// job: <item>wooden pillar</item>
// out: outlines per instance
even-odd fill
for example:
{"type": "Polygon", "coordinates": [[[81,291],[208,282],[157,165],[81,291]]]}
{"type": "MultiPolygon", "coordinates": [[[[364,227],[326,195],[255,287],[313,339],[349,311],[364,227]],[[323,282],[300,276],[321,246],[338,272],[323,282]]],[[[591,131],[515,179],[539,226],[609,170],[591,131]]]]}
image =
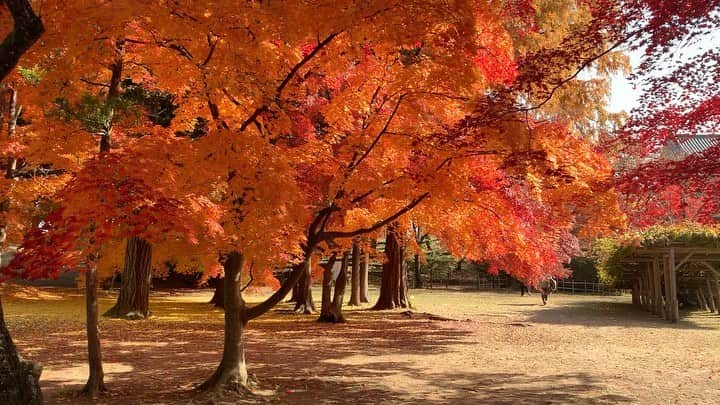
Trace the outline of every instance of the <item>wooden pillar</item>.
{"type": "Polygon", "coordinates": [[[675,266],[675,252],[674,247],[671,247],[669,254],[670,280],[670,287],[669,289],[671,293],[670,297],[671,313],[671,320],[674,324],[679,321],[679,308],[677,296],[677,276],[675,266]]]}
{"type": "Polygon", "coordinates": [[[632,283],[632,304],[636,306],[640,306],[639,285],[637,279],[634,279],[632,283]]]}
{"type": "Polygon", "coordinates": [[[700,303],[700,309],[703,310],[710,311],[710,307],[707,301],[707,299],[702,288],[702,286],[700,286],[697,291],[700,300],[699,305],[700,303]]]}
{"type": "Polygon", "coordinates": [[[708,294],[708,298],[710,310],[712,312],[716,312],[717,307],[716,304],[716,298],[710,280],[710,275],[706,276],[706,282],[708,294]]]}
{"type": "Polygon", "coordinates": [[[650,269],[648,265],[650,263],[646,263],[645,266],[645,272],[644,270],[645,275],[644,280],[645,278],[645,286],[647,295],[646,302],[646,310],[652,313],[653,305],[654,305],[653,300],[652,282],[651,273],[650,269]]]}
{"type": "Polygon", "coordinates": [[[716,300],[715,306],[718,314],[720,314],[720,272],[713,267],[710,263],[704,261],[700,263],[705,265],[710,272],[707,277],[708,283],[708,289],[711,290],[716,300]]]}
{"type": "Polygon", "coordinates": [[[671,319],[670,302],[670,295],[669,286],[670,282],[668,257],[666,256],[662,258],[663,270],[663,286],[664,290],[663,299],[663,309],[664,319],[669,320],[671,319]]]}
{"type": "Polygon", "coordinates": [[[717,302],[716,303],[716,311],[719,315],[720,313],[720,284],[718,280],[718,277],[716,273],[713,273],[711,284],[713,286],[717,302]]]}
{"type": "Polygon", "coordinates": [[[698,289],[695,290],[696,295],[697,303],[698,310],[702,310],[704,307],[703,299],[702,298],[700,294],[700,290],[698,289]]]}
{"type": "Polygon", "coordinates": [[[655,304],[656,304],[655,286],[654,279],[655,278],[653,268],[651,262],[646,262],[646,265],[648,277],[648,288],[650,295],[650,306],[649,310],[652,314],[656,314],[655,304]]]}
{"type": "Polygon", "coordinates": [[[661,284],[661,274],[658,257],[654,257],[652,262],[653,274],[653,279],[655,295],[655,305],[654,314],[661,316],[664,316],[662,295],[661,284]]]}

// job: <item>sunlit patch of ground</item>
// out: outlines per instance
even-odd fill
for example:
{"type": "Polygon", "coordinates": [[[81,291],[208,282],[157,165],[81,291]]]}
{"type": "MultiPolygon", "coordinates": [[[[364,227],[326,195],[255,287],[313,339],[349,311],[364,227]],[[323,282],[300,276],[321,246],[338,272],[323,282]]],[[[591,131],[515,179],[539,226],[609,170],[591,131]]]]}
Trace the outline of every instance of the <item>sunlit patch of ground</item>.
{"type": "MultiPolygon", "coordinates": [[[[212,291],[154,291],[151,306],[154,315],[147,321],[101,320],[101,332],[109,392],[98,403],[294,403],[533,403],[688,403],[717,404],[720,390],[720,316],[703,313],[686,313],[678,325],[669,324],[629,305],[629,297],[551,296],[549,306],[540,305],[540,296],[521,297],[516,293],[446,291],[442,290],[411,290],[415,310],[410,317],[400,311],[375,312],[360,308],[347,310],[348,324],[332,325],[315,323],[316,316],[293,314],[286,305],[251,324],[246,337],[247,356],[250,372],[258,377],[259,397],[199,396],[192,390],[216,367],[222,349],[223,313],[208,304],[212,291]],[[454,319],[450,321],[430,320],[424,312],[454,319]]],[[[81,403],[85,400],[75,395],[85,381],[84,301],[80,290],[41,289],[29,299],[13,296],[3,298],[8,324],[23,355],[44,364],[42,382],[47,403],[81,403]]],[[[100,312],[112,306],[115,293],[101,293],[100,312]]],[[[258,295],[247,298],[252,303],[262,299],[258,295]]]]}

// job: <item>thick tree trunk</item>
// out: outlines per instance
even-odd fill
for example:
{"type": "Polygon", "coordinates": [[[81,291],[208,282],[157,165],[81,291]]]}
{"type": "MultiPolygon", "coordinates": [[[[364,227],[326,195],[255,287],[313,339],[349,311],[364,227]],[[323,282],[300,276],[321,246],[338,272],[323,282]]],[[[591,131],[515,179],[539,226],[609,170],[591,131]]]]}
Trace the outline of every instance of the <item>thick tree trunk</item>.
{"type": "Polygon", "coordinates": [[[368,252],[365,252],[362,262],[360,272],[360,299],[361,303],[369,303],[368,295],[369,285],[368,278],[369,274],[370,256],[368,252]]]}
{"type": "Polygon", "coordinates": [[[309,257],[303,273],[297,284],[297,298],[296,296],[294,311],[298,313],[311,314],[315,312],[316,308],[312,294],[312,288],[311,263],[309,257]]]}
{"type": "Polygon", "coordinates": [[[109,317],[132,319],[144,319],[150,316],[149,303],[149,293],[151,282],[151,268],[152,246],[150,243],[138,237],[131,237],[127,242],[125,256],[125,262],[122,277],[121,287],[117,302],[114,306],[103,315],[109,317]]]}
{"type": "Polygon", "coordinates": [[[216,281],[214,294],[209,303],[213,304],[215,307],[224,309],[224,279],[220,277],[216,277],[216,281]]]}
{"type": "Polygon", "coordinates": [[[328,262],[324,265],[321,303],[321,312],[318,321],[321,322],[328,322],[335,323],[337,318],[334,312],[333,287],[336,283],[336,279],[333,274],[333,268],[337,260],[336,254],[333,254],[328,260],[328,262]]]}
{"type": "Polygon", "coordinates": [[[359,246],[357,242],[354,242],[352,249],[352,258],[351,287],[351,294],[350,299],[348,305],[353,306],[358,306],[362,304],[360,298],[361,294],[360,271],[360,250],[359,246]]]}
{"type": "Polygon", "coordinates": [[[89,263],[89,268],[85,276],[86,292],[86,323],[88,350],[89,378],[82,392],[94,397],[97,393],[106,391],[104,383],[104,374],[102,362],[101,348],[98,321],[98,311],[96,277],[96,268],[93,263],[89,263]]]}
{"type": "Polygon", "coordinates": [[[210,378],[197,388],[201,390],[230,390],[240,392],[249,392],[248,381],[248,374],[245,361],[243,341],[243,333],[248,321],[246,310],[246,305],[242,296],[242,292],[239,286],[244,257],[238,252],[232,252],[228,256],[224,264],[225,275],[224,279],[225,303],[225,323],[224,346],[222,358],[218,368],[210,378]]]}
{"type": "Polygon", "coordinates": [[[5,323],[1,301],[0,304],[0,403],[10,405],[35,405],[42,404],[42,397],[39,383],[39,379],[42,369],[38,364],[24,361],[18,354],[5,323]]]}
{"type": "Polygon", "coordinates": [[[334,293],[333,302],[331,307],[331,311],[334,317],[333,323],[344,323],[346,320],[342,311],[342,307],[344,299],[347,282],[347,269],[349,256],[347,252],[343,256],[341,263],[341,268],[334,286],[334,293]]]}
{"type": "Polygon", "coordinates": [[[386,259],[383,265],[383,270],[379,296],[378,300],[373,309],[379,310],[399,308],[410,308],[410,302],[407,293],[407,281],[406,272],[404,264],[404,250],[400,244],[397,234],[398,224],[394,223],[388,230],[386,240],[385,251],[386,259]]]}

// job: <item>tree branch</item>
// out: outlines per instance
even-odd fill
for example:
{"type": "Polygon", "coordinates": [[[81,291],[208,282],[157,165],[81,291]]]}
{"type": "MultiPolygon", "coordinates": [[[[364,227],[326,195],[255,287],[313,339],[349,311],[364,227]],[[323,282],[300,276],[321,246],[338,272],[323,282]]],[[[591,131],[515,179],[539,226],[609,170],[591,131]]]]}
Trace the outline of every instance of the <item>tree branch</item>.
{"type": "Polygon", "coordinates": [[[343,231],[327,232],[321,232],[318,236],[318,241],[327,241],[338,238],[347,238],[356,236],[374,231],[396,220],[401,216],[411,210],[421,202],[431,195],[429,192],[425,192],[411,201],[411,202],[390,216],[382,220],[377,222],[369,227],[356,229],[357,230],[344,232],[343,231]]]}
{"type": "Polygon", "coordinates": [[[403,94],[399,96],[396,104],[381,130],[380,130],[375,138],[371,144],[359,159],[350,164],[347,174],[350,174],[372,151],[378,143],[382,136],[386,133],[396,114],[402,101],[407,94],[403,94]]]}
{"type": "Polygon", "coordinates": [[[255,306],[248,309],[247,312],[247,321],[257,318],[271,309],[277,304],[282,301],[295,285],[306,270],[306,266],[309,266],[309,259],[316,244],[309,241],[304,251],[305,253],[303,262],[296,264],[288,277],[278,290],[264,301],[255,306]]]}
{"type": "Polygon", "coordinates": [[[0,80],[4,79],[18,63],[20,58],[39,38],[45,30],[41,20],[34,12],[28,0],[5,0],[5,4],[13,17],[14,25],[13,31],[0,44],[0,80]]]}
{"type": "Polygon", "coordinates": [[[586,68],[591,64],[606,55],[613,51],[633,37],[639,34],[641,31],[636,31],[629,34],[625,37],[619,40],[602,52],[584,61],[572,75],[562,80],[554,86],[546,98],[538,104],[525,109],[521,109],[517,112],[524,111],[526,112],[539,109],[552,99],[556,91],[566,84],[574,79],[586,68]]]}
{"type": "MultiPolygon", "coordinates": [[[[278,102],[285,88],[297,74],[299,70],[311,60],[321,50],[336,38],[342,31],[329,34],[325,39],[318,43],[318,45],[291,69],[277,88],[275,93],[274,100],[278,102]]],[[[265,104],[253,110],[255,111],[244,121],[240,127],[240,130],[243,131],[252,123],[256,121],[258,116],[269,109],[269,105],[265,104]]]]}

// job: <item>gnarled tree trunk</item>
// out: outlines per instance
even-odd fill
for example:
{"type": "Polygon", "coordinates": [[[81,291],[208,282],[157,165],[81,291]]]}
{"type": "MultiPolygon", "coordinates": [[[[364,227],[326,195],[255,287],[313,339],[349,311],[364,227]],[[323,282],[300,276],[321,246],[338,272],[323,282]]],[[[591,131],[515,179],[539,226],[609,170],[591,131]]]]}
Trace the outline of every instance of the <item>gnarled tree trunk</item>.
{"type": "Polygon", "coordinates": [[[224,389],[241,392],[248,391],[248,374],[244,356],[243,333],[248,321],[245,302],[242,296],[242,292],[239,286],[244,259],[243,255],[238,252],[232,252],[227,257],[224,263],[225,278],[224,276],[225,322],[224,347],[221,362],[212,376],[199,387],[200,390],[219,390],[224,389]]]}
{"type": "Polygon", "coordinates": [[[117,302],[114,306],[105,313],[104,316],[119,318],[136,319],[144,319],[150,316],[149,303],[149,293],[151,282],[151,267],[152,245],[145,240],[135,236],[127,240],[124,266],[121,287],[117,302]]]}
{"type": "Polygon", "coordinates": [[[333,322],[336,323],[342,323],[346,322],[342,309],[347,280],[348,253],[344,253],[341,263],[341,268],[334,286],[334,291],[333,302],[331,307],[331,311],[334,317],[333,322]]]}
{"type": "Polygon", "coordinates": [[[360,298],[361,294],[360,271],[360,250],[359,246],[357,242],[354,242],[352,249],[352,254],[351,289],[351,294],[350,299],[348,305],[353,306],[358,306],[362,304],[360,298]]]}
{"type": "Polygon", "coordinates": [[[404,250],[397,235],[398,229],[397,223],[394,223],[388,227],[385,249],[386,260],[383,265],[383,270],[379,296],[378,300],[373,309],[379,310],[399,308],[410,308],[410,303],[407,292],[407,281],[406,272],[404,264],[404,250]]]}
{"type": "Polygon", "coordinates": [[[35,405],[42,404],[42,397],[39,383],[39,379],[42,369],[38,364],[24,361],[18,354],[5,323],[1,301],[0,304],[0,403],[10,405],[35,405]]]}
{"type": "Polygon", "coordinates": [[[328,260],[328,262],[324,265],[321,303],[321,312],[318,321],[321,322],[335,322],[336,316],[333,312],[333,287],[335,284],[335,278],[333,274],[333,268],[337,260],[336,254],[333,254],[328,260]]]}
{"type": "Polygon", "coordinates": [[[297,284],[297,295],[296,297],[294,311],[298,313],[310,314],[315,313],[316,309],[312,294],[312,286],[311,265],[309,257],[308,261],[301,277],[297,284]]]}
{"type": "Polygon", "coordinates": [[[104,383],[104,374],[102,362],[101,348],[98,321],[98,311],[96,278],[96,269],[95,264],[91,262],[85,276],[86,292],[86,321],[89,371],[89,378],[82,392],[94,397],[97,393],[106,391],[104,383]]]}
{"type": "Polygon", "coordinates": [[[368,279],[369,275],[370,256],[368,252],[364,252],[363,259],[361,264],[360,275],[360,299],[361,303],[369,303],[368,297],[369,283],[368,279]]]}

